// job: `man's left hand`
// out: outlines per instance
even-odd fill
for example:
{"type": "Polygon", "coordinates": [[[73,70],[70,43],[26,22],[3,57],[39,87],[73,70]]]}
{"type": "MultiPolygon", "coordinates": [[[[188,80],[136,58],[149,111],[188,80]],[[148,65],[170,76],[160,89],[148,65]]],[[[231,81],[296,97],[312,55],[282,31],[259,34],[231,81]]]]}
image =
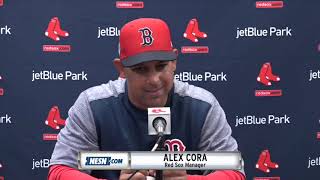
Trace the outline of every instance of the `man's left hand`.
{"type": "Polygon", "coordinates": [[[187,180],[187,175],[186,170],[164,170],[163,173],[164,180],[187,180]]]}

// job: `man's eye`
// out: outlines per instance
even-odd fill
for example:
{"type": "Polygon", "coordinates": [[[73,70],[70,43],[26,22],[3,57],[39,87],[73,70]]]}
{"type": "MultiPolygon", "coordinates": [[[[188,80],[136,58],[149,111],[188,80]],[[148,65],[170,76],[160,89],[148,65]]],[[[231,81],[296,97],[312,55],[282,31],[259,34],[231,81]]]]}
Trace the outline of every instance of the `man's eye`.
{"type": "Polygon", "coordinates": [[[157,71],[161,71],[165,69],[167,65],[168,64],[160,64],[156,66],[157,71]]]}
{"type": "Polygon", "coordinates": [[[144,73],[146,70],[146,68],[142,67],[136,67],[132,69],[134,72],[139,73],[144,73]]]}

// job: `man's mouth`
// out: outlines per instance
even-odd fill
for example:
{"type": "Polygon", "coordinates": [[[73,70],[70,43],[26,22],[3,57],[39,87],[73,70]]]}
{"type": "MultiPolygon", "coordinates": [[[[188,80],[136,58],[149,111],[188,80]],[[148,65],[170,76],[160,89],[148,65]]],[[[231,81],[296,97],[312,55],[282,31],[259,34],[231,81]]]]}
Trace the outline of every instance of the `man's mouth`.
{"type": "Polygon", "coordinates": [[[157,96],[161,95],[161,92],[162,88],[156,88],[158,89],[146,90],[145,91],[146,93],[152,96],[157,96]]]}

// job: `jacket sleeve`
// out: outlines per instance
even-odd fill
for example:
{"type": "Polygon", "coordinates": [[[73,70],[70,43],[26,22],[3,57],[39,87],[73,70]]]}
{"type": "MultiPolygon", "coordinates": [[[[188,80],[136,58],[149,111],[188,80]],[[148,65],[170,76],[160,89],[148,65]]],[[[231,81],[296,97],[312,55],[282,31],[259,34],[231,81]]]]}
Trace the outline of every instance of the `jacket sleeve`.
{"type": "Polygon", "coordinates": [[[205,176],[201,175],[188,175],[187,179],[190,180],[224,180],[245,180],[245,175],[238,171],[226,170],[221,170],[209,174],[205,176]]]}
{"type": "MultiPolygon", "coordinates": [[[[78,157],[78,153],[81,151],[95,151],[99,150],[98,146],[96,129],[92,113],[87,96],[86,91],[81,93],[75,103],[70,109],[68,113],[68,117],[66,121],[66,126],[59,132],[58,139],[51,157],[50,166],[55,165],[65,165],[78,170],[78,165],[77,161],[78,157]]],[[[89,174],[91,171],[82,171],[89,174]]]]}
{"type": "Polygon", "coordinates": [[[98,179],[91,176],[78,170],[67,166],[61,165],[54,165],[50,167],[48,176],[48,180],[70,180],[74,179],[81,180],[98,180],[98,179]]]}
{"type": "MultiPolygon", "coordinates": [[[[227,121],[226,116],[224,111],[213,95],[212,106],[208,112],[206,119],[202,128],[202,130],[199,145],[199,149],[202,151],[238,151],[238,146],[236,140],[231,136],[232,132],[231,128],[227,121]]],[[[214,174],[218,173],[219,176],[223,176],[230,177],[230,173],[235,172],[239,172],[245,176],[243,165],[241,170],[235,171],[224,171],[220,172],[216,170],[214,174]]],[[[210,171],[206,171],[205,174],[212,174],[210,171]]],[[[240,178],[234,178],[231,180],[238,180],[240,178]]],[[[231,177],[237,177],[236,175],[231,177]]]]}

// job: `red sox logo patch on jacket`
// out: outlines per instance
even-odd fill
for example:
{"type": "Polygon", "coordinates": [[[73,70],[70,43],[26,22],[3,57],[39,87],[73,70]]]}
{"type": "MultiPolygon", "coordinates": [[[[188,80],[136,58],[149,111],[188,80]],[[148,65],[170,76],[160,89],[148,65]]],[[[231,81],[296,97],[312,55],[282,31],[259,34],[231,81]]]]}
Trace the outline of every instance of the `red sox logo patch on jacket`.
{"type": "Polygon", "coordinates": [[[147,27],[139,29],[139,32],[141,32],[142,43],[140,44],[143,46],[148,46],[152,45],[152,44],[154,40],[154,39],[152,35],[152,31],[147,27]]]}
{"type": "Polygon", "coordinates": [[[181,140],[177,139],[173,139],[169,140],[166,140],[164,143],[165,147],[167,147],[167,150],[170,151],[185,151],[186,149],[186,147],[181,140]]]}

